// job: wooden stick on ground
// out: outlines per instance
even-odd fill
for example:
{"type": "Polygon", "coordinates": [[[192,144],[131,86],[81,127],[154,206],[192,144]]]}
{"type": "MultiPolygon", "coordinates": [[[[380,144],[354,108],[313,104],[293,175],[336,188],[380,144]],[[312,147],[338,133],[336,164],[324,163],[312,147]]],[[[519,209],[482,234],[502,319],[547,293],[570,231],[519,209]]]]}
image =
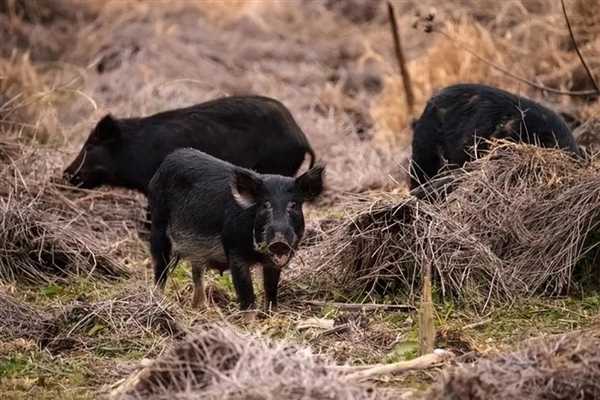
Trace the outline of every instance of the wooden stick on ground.
{"type": "Polygon", "coordinates": [[[417,308],[411,305],[405,304],[388,304],[366,303],[362,304],[358,303],[350,303],[330,302],[311,300],[307,300],[302,302],[304,303],[316,306],[330,306],[342,309],[349,310],[358,310],[356,311],[365,310],[414,310],[417,308]]]}
{"type": "Polygon", "coordinates": [[[403,361],[387,364],[381,364],[355,368],[359,370],[345,375],[345,379],[349,381],[356,381],[383,375],[387,375],[395,373],[404,372],[412,370],[421,370],[431,368],[449,360],[453,358],[453,354],[449,351],[438,349],[433,352],[408,361],[403,361]]]}

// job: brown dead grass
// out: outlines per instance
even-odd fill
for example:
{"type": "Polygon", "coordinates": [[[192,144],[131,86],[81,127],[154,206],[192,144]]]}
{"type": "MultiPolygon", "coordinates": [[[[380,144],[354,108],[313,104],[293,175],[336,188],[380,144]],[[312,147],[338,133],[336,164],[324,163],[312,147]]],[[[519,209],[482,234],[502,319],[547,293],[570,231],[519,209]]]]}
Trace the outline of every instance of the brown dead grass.
{"type": "MultiPolygon", "coordinates": [[[[19,160],[19,146],[12,141],[0,149],[6,168],[0,197],[7,202],[9,194],[19,192],[26,204],[10,202],[28,212],[33,204],[41,220],[53,218],[50,235],[59,235],[68,230],[70,256],[82,250],[81,241],[91,239],[93,255],[107,256],[139,271],[130,278],[145,285],[142,269],[147,250],[138,237],[145,202],[138,195],[111,189],[92,191],[69,189],[50,181],[69,160],[64,151],[76,151],[100,116],[109,111],[120,117],[145,115],[226,95],[256,93],[276,97],[290,108],[320,157],[328,163],[328,198],[310,210],[309,224],[322,217],[324,225],[352,210],[346,207],[347,193],[394,189],[395,193],[371,193],[359,208],[385,212],[402,200],[402,164],[408,157],[409,121],[395,67],[384,4],[373,18],[355,12],[361,7],[336,6],[334,2],[272,1],[141,2],[143,1],[84,1],[92,11],[90,19],[66,16],[35,24],[22,17],[0,20],[0,31],[7,40],[0,49],[7,66],[2,88],[10,95],[0,101],[12,123],[4,134],[29,142],[32,137],[61,147],[35,149],[33,157],[19,160]],[[22,124],[36,128],[34,136],[20,131],[22,124]],[[13,99],[18,108],[4,108],[7,100],[13,99]],[[387,198],[376,204],[371,196],[387,198]],[[48,75],[49,65],[58,66],[48,75]]],[[[150,366],[151,376],[165,376],[165,384],[183,396],[241,397],[248,393],[273,399],[281,389],[301,396],[316,383],[333,384],[332,393],[353,388],[339,385],[336,376],[310,369],[328,367],[315,357],[273,351],[271,341],[211,330],[178,345],[150,366]],[[222,359],[197,344],[215,343],[247,370],[218,372],[222,359]],[[186,363],[210,355],[211,369],[191,378],[185,374],[186,363]],[[279,381],[278,359],[289,360],[294,372],[283,366],[284,379],[279,381]],[[232,393],[231,378],[248,391],[232,393]],[[182,384],[200,384],[188,393],[182,384]],[[215,378],[207,387],[204,377],[215,378]]],[[[549,0],[520,1],[466,0],[447,5],[433,0],[439,25],[484,57],[506,65],[522,75],[562,89],[586,89],[589,85],[568,42],[557,3],[549,0]]],[[[58,330],[52,342],[56,352],[75,350],[127,353],[127,348],[154,355],[162,349],[170,321],[143,289],[132,287],[135,293],[98,295],[103,299],[69,301],[67,306],[51,309],[58,330]]],[[[486,82],[541,99],[539,94],[497,73],[440,35],[408,30],[402,35],[418,97],[417,111],[437,88],[459,81],[486,82]]],[[[466,278],[475,284],[464,289],[478,292],[478,300],[502,286],[489,279],[491,268],[499,263],[491,254],[480,236],[456,237],[472,224],[482,222],[472,211],[482,205],[465,195],[467,209],[461,211],[456,202],[444,209],[424,208],[425,221],[442,215],[459,221],[443,221],[432,245],[440,252],[440,268],[457,286],[459,270],[443,269],[453,264],[479,270],[466,278]]],[[[302,299],[337,297],[344,289],[369,288],[362,279],[329,288],[329,265],[320,262],[318,246],[311,246],[295,260],[296,270],[285,275],[281,302],[301,310],[297,313],[283,313],[261,324],[267,334],[289,337],[297,319],[309,313],[302,299]]],[[[404,333],[381,322],[378,315],[373,323],[338,335],[310,339],[313,347],[340,360],[377,362],[386,357],[399,338],[413,330],[410,320],[404,333]]],[[[395,250],[414,239],[411,232],[390,246],[387,224],[370,230],[364,263],[386,261],[386,268],[396,267],[395,250]],[[388,260],[379,257],[388,250],[388,260]]],[[[540,280],[560,262],[572,263],[581,230],[571,236],[560,234],[555,244],[568,243],[568,254],[545,253],[547,242],[534,242],[546,258],[536,254],[535,272],[540,280]]],[[[597,103],[586,103],[580,99],[548,97],[549,102],[582,118],[599,113],[597,103]]],[[[598,41],[581,27],[595,25],[573,11],[581,39],[585,54],[593,65],[598,41]]],[[[588,182],[549,167],[555,178],[540,173],[531,178],[563,193],[548,181],[565,178],[579,189],[588,182]]],[[[397,2],[402,27],[411,26],[413,9],[428,2],[397,2]]],[[[549,290],[567,286],[570,271],[562,270],[549,280],[549,290]]],[[[14,301],[4,308],[28,319],[47,312],[15,307],[14,301]]],[[[493,228],[517,237],[527,221],[513,225],[496,224],[493,228]]],[[[544,223],[552,230],[557,219],[544,210],[544,223]]],[[[527,244],[511,242],[509,248],[522,255],[527,244]]],[[[157,398],[173,396],[154,385],[157,398]]],[[[595,212],[589,207],[578,218],[585,220],[595,212]]],[[[348,251],[344,240],[335,242],[338,251],[348,251]]],[[[84,276],[92,269],[86,259],[82,271],[84,276]]],[[[36,252],[28,265],[39,266],[36,252]]],[[[418,276],[400,276],[413,284],[418,276]]],[[[19,327],[36,332],[37,327],[25,325],[19,327]]],[[[329,235],[319,227],[319,239],[329,235]]],[[[484,184],[476,187],[485,192],[491,188],[484,184]]],[[[49,273],[42,281],[58,279],[49,273]]],[[[175,309],[174,320],[184,319],[175,309]]],[[[584,188],[595,197],[597,189],[584,188]]],[[[400,273],[383,279],[397,280],[400,273]]],[[[321,397],[322,387],[312,393],[321,397]]],[[[29,219],[28,228],[38,223],[29,219]]]]}
{"type": "Polygon", "coordinates": [[[574,276],[578,263],[588,256],[594,264],[597,243],[593,240],[600,224],[597,160],[593,159],[584,165],[560,151],[507,143],[494,148],[487,156],[467,165],[464,170],[453,170],[443,179],[450,179],[453,190],[444,201],[431,203],[408,198],[396,202],[363,201],[355,215],[342,224],[337,235],[332,236],[332,249],[330,253],[335,261],[338,287],[361,291],[367,294],[377,291],[401,293],[412,295],[419,293],[420,269],[424,264],[430,264],[438,278],[438,286],[442,296],[456,297],[482,308],[495,303],[504,304],[516,299],[538,294],[553,295],[564,294],[577,287],[574,276]]]}
{"type": "Polygon", "coordinates": [[[580,399],[594,399],[600,397],[600,334],[596,331],[592,330],[559,335],[548,338],[537,339],[521,345],[518,351],[484,358],[471,365],[463,364],[444,372],[442,379],[425,398],[430,400],[445,399],[465,400],[494,399],[504,400],[523,399],[539,400],[580,399]]]}
{"type": "Polygon", "coordinates": [[[53,102],[52,92],[42,73],[32,64],[28,54],[22,54],[14,53],[9,59],[0,59],[0,134],[4,139],[8,136],[18,140],[34,140],[46,143],[50,138],[60,137],[60,125],[53,102]]]}
{"type": "Polygon", "coordinates": [[[122,195],[105,192],[71,190],[60,185],[60,154],[46,149],[8,143],[0,145],[5,150],[1,152],[5,166],[0,172],[0,234],[2,239],[0,249],[0,280],[4,282],[48,282],[65,279],[75,276],[120,277],[127,276],[128,272],[122,261],[137,259],[143,249],[137,237],[137,231],[143,220],[143,206],[139,198],[133,195],[122,195]]]}
{"type": "MultiPolygon", "coordinates": [[[[397,72],[387,76],[384,91],[377,101],[372,104],[371,113],[377,122],[376,138],[385,143],[392,142],[407,146],[410,142],[409,121],[418,117],[426,102],[435,92],[446,86],[461,82],[485,83],[537,99],[550,104],[553,108],[571,113],[577,118],[584,121],[600,112],[597,101],[590,103],[576,97],[552,96],[544,98],[538,90],[511,78],[480,61],[466,49],[520,76],[556,89],[577,91],[593,89],[571,44],[559,2],[541,0],[534,2],[511,1],[507,2],[477,1],[466,1],[450,6],[433,3],[434,26],[433,33],[428,36],[429,48],[408,63],[408,67],[412,77],[416,100],[415,115],[408,115],[402,83],[397,72]],[[435,32],[444,32],[443,36],[435,32]]],[[[594,17],[588,12],[591,6],[587,0],[566,1],[572,24],[577,26],[578,42],[596,76],[600,76],[600,42],[592,38],[594,30],[594,17]]],[[[413,30],[410,35],[428,35],[420,31],[424,27],[422,19],[419,23],[419,30],[413,30]]],[[[423,15],[430,10],[426,1],[421,8],[423,15]]]]}
{"type": "Polygon", "coordinates": [[[211,325],[199,328],[194,334],[175,344],[162,356],[131,376],[113,392],[112,399],[170,399],[175,397],[179,399],[191,399],[198,398],[220,400],[249,399],[264,400],[276,398],[317,400],[334,399],[382,399],[390,397],[367,386],[362,386],[344,381],[341,374],[335,371],[330,363],[313,354],[309,349],[241,333],[227,326],[211,325]]]}
{"type": "Polygon", "coordinates": [[[82,352],[103,351],[125,354],[135,351],[142,351],[146,354],[157,354],[163,350],[166,338],[183,335],[186,329],[183,324],[184,319],[180,308],[146,286],[138,284],[131,285],[124,291],[116,292],[108,300],[74,300],[62,305],[53,305],[42,307],[34,307],[24,303],[4,290],[0,290],[0,337],[4,341],[24,339],[33,341],[39,348],[54,354],[64,354],[72,352],[82,352]]]}
{"type": "MultiPolygon", "coordinates": [[[[489,74],[489,67],[478,60],[472,55],[460,51],[455,45],[444,38],[437,38],[434,44],[421,56],[409,63],[408,67],[412,80],[415,97],[415,112],[420,113],[430,96],[438,89],[453,83],[464,82],[479,82],[484,75],[489,74]]],[[[409,121],[417,115],[409,115],[406,104],[405,93],[401,79],[397,75],[386,77],[385,88],[378,102],[374,103],[371,111],[377,124],[376,138],[385,142],[397,142],[402,146],[409,146],[411,141],[411,135],[408,131],[409,121]]],[[[480,55],[489,59],[494,58],[498,54],[495,44],[488,31],[478,24],[467,20],[454,24],[448,24],[447,28],[450,33],[475,51],[480,55]]]]}
{"type": "Polygon", "coordinates": [[[77,300],[69,303],[58,309],[49,309],[52,316],[45,321],[46,329],[44,335],[36,339],[42,347],[54,353],[60,353],[72,351],[98,351],[105,348],[114,353],[125,353],[142,350],[146,354],[158,354],[164,347],[164,339],[184,334],[185,330],[182,324],[183,316],[180,308],[153,291],[152,286],[139,285],[129,287],[123,292],[114,294],[109,300],[89,301],[77,300]]]}
{"type": "Polygon", "coordinates": [[[44,336],[48,326],[47,321],[48,315],[10,295],[6,290],[2,289],[0,292],[0,341],[5,342],[17,339],[23,339],[38,340],[44,336]]]}

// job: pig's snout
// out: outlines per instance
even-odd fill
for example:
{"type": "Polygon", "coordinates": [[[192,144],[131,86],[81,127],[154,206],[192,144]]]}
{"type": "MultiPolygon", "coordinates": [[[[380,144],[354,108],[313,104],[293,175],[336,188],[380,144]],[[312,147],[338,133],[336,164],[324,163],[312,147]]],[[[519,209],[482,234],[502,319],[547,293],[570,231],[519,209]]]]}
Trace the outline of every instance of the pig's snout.
{"type": "Polygon", "coordinates": [[[268,252],[271,259],[277,267],[282,267],[286,265],[290,260],[293,254],[293,250],[291,246],[287,243],[283,241],[274,241],[267,246],[268,252]]]}
{"type": "Polygon", "coordinates": [[[291,252],[292,250],[290,246],[286,243],[281,241],[277,241],[270,244],[269,243],[268,249],[270,253],[275,254],[286,254],[291,252]]]}

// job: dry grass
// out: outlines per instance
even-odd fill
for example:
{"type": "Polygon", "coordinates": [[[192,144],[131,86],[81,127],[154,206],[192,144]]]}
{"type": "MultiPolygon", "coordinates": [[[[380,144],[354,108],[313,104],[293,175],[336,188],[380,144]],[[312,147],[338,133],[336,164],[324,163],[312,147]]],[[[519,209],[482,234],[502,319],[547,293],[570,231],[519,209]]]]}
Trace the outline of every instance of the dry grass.
{"type": "Polygon", "coordinates": [[[98,192],[63,189],[58,180],[60,155],[54,152],[8,142],[2,144],[2,154],[5,167],[0,173],[0,227],[1,244],[0,249],[0,280],[4,282],[48,282],[73,276],[120,277],[127,276],[128,272],[123,263],[128,257],[130,261],[140,257],[142,248],[137,237],[137,229],[144,219],[143,204],[135,196],[98,192]],[[99,198],[110,200],[98,203],[99,198]]]}
{"type": "Polygon", "coordinates": [[[1,318],[0,327],[0,336],[4,340],[28,339],[33,341],[41,348],[54,354],[72,352],[101,352],[125,354],[136,351],[142,351],[146,354],[156,354],[163,349],[165,338],[182,335],[185,331],[181,309],[152,291],[150,287],[138,285],[114,294],[110,299],[97,301],[77,300],[71,301],[63,305],[52,305],[44,307],[31,307],[4,291],[0,291],[1,318]]]}
{"type": "MultiPolygon", "coordinates": [[[[473,56],[457,49],[456,45],[443,38],[430,38],[436,42],[423,53],[423,55],[407,64],[411,75],[415,97],[415,112],[420,113],[430,96],[437,90],[451,83],[464,82],[479,82],[484,75],[489,74],[489,68],[473,56]]],[[[373,104],[371,112],[377,124],[377,139],[387,143],[396,142],[402,146],[410,146],[411,135],[407,130],[410,120],[417,115],[409,115],[406,105],[405,95],[401,79],[395,74],[387,77],[384,91],[377,102],[373,104]]],[[[482,56],[492,58],[499,55],[489,32],[480,25],[471,21],[464,20],[456,24],[448,24],[447,28],[450,33],[482,56]]]]}
{"type": "Polygon", "coordinates": [[[460,400],[497,399],[501,400],[518,399],[544,400],[575,399],[594,399],[600,397],[600,335],[593,331],[584,331],[535,340],[523,346],[517,351],[479,360],[471,365],[460,365],[445,372],[442,379],[426,397],[426,399],[451,399],[460,400]]]}
{"type": "Polygon", "coordinates": [[[597,118],[591,118],[589,119],[575,130],[574,133],[576,140],[579,145],[584,147],[588,153],[594,154],[600,152],[600,118],[596,117],[597,118]]]}
{"type": "Polygon", "coordinates": [[[181,325],[182,315],[179,308],[152,291],[151,287],[139,285],[116,294],[107,300],[95,301],[74,301],[57,310],[53,310],[53,316],[46,321],[48,327],[44,335],[38,339],[43,347],[54,353],[77,350],[82,351],[106,351],[112,353],[124,353],[141,350],[148,354],[155,354],[163,348],[164,337],[182,335],[185,328],[181,325]]]}
{"type": "Polygon", "coordinates": [[[567,293],[576,286],[573,277],[576,265],[586,256],[595,261],[595,237],[600,219],[599,209],[600,193],[596,158],[584,165],[560,151],[506,143],[495,147],[487,156],[467,165],[465,169],[452,171],[446,176],[454,190],[445,201],[430,203],[407,198],[399,202],[363,202],[356,214],[342,225],[332,241],[336,263],[345,275],[338,284],[344,287],[369,293],[376,289],[398,291],[413,295],[418,291],[420,266],[430,263],[438,278],[438,285],[442,295],[454,296],[484,307],[491,301],[507,301],[537,294],[555,295],[567,293]]]}
{"type": "Polygon", "coordinates": [[[19,200],[12,196],[0,201],[0,227],[2,246],[0,250],[0,281],[5,282],[23,281],[36,283],[77,276],[87,276],[91,275],[112,278],[127,276],[127,272],[115,259],[104,255],[100,247],[89,234],[72,228],[70,224],[74,221],[64,216],[55,215],[39,210],[41,204],[33,199],[19,200]]]}
{"type": "Polygon", "coordinates": [[[0,45],[0,56],[8,58],[17,51],[31,54],[31,58],[37,62],[44,62],[53,61],[60,57],[72,40],[72,35],[80,28],[79,23],[93,18],[94,14],[89,6],[94,2],[87,0],[38,0],[34,1],[22,0],[0,0],[0,33],[4,39],[0,45]]]}
{"type": "MultiPolygon", "coordinates": [[[[112,2],[104,8],[97,19],[84,28],[77,44],[73,47],[66,58],[72,62],[89,66],[84,77],[84,90],[96,103],[97,109],[91,111],[88,99],[78,98],[69,108],[63,130],[74,148],[103,113],[110,112],[120,117],[146,115],[162,110],[193,104],[223,95],[260,94],[278,98],[289,108],[309,138],[319,157],[328,163],[332,190],[343,192],[365,190],[394,185],[390,177],[402,178],[397,157],[403,151],[389,146],[372,147],[369,139],[374,133],[373,121],[369,113],[370,103],[381,87],[381,71],[377,69],[363,29],[327,10],[321,2],[278,2],[272,7],[262,2],[249,2],[248,10],[260,10],[233,22],[221,23],[205,15],[213,11],[184,1],[170,3],[168,12],[162,7],[151,7],[144,3],[132,3],[112,2]],[[351,172],[361,170],[361,179],[355,179],[351,172]]],[[[369,32],[381,33],[377,26],[369,27],[369,32]]],[[[230,7],[229,3],[223,2],[222,7],[230,7]]]]}
{"type": "Polygon", "coordinates": [[[25,338],[33,340],[38,340],[44,336],[48,327],[47,320],[48,316],[42,312],[27,304],[25,304],[12,296],[4,290],[0,290],[0,339],[3,343],[12,340],[25,338]]]}
{"type": "Polygon", "coordinates": [[[590,13],[589,10],[598,5],[595,0],[575,0],[573,1],[566,1],[566,5],[571,8],[567,11],[572,19],[573,30],[579,45],[583,44],[590,50],[598,49],[598,40],[600,32],[600,17],[595,13],[590,13]]]}
{"type": "Polygon", "coordinates": [[[113,394],[113,398],[117,399],[187,399],[198,398],[219,400],[284,398],[289,399],[382,399],[387,397],[371,388],[345,382],[340,374],[330,367],[332,365],[316,356],[308,349],[241,333],[229,327],[214,325],[204,327],[176,344],[162,356],[127,379],[113,394]]]}
{"type": "MultiPolygon", "coordinates": [[[[342,290],[362,289],[368,295],[375,277],[385,287],[417,292],[418,263],[431,259],[442,278],[444,293],[467,297],[479,306],[490,300],[510,300],[517,294],[564,292],[572,282],[572,269],[587,245],[581,244],[595,217],[597,186],[592,165],[579,168],[556,153],[507,148],[496,151],[507,156],[507,162],[477,162],[465,173],[451,175],[456,188],[451,202],[435,205],[403,199],[402,166],[408,155],[408,121],[385,14],[385,2],[224,1],[187,2],[95,1],[63,0],[72,13],[50,8],[55,1],[34,2],[42,8],[27,10],[33,3],[7,0],[22,7],[3,14],[0,1],[0,35],[6,39],[0,47],[0,74],[2,134],[28,145],[2,139],[0,185],[0,218],[20,223],[23,229],[0,232],[1,271],[16,281],[20,299],[0,297],[10,325],[0,324],[0,335],[30,338],[31,343],[47,347],[35,354],[53,354],[45,368],[60,358],[75,363],[84,358],[104,375],[59,383],[57,393],[45,389],[50,379],[31,379],[39,390],[19,389],[21,393],[46,393],[44,398],[64,397],[69,385],[90,392],[122,373],[129,360],[159,353],[170,335],[178,333],[187,320],[178,307],[148,293],[143,263],[148,251],[138,237],[146,203],[139,195],[112,189],[90,191],[67,188],[54,180],[66,163],[101,115],[137,116],[196,103],[223,95],[256,93],[276,97],[290,108],[320,157],[328,164],[328,197],[307,211],[308,225],[322,217],[324,224],[354,210],[346,208],[347,193],[391,189],[395,192],[370,193],[357,208],[363,219],[352,219],[352,238],[335,236],[336,250],[359,258],[347,258],[345,276],[330,264],[321,264],[323,247],[306,245],[282,283],[283,312],[258,324],[263,333],[308,341],[315,350],[356,363],[386,360],[415,331],[410,315],[369,314],[369,323],[341,333],[324,335],[319,330],[298,333],[295,322],[308,316],[332,316],[330,308],[308,310],[302,299],[340,298],[342,290]],[[126,266],[133,284],[127,293],[115,292],[112,281],[90,280],[99,291],[90,296],[68,277],[100,271],[98,259],[126,266]],[[63,288],[81,295],[44,298],[44,308],[33,306],[42,287],[20,284],[29,275],[42,282],[67,279],[63,288]],[[403,200],[407,219],[418,211],[419,221],[402,219],[394,212],[403,200]],[[32,138],[53,147],[29,148],[32,138]],[[12,238],[22,238],[25,245],[13,248],[12,238]],[[327,268],[339,278],[328,282],[327,268]],[[477,200],[469,190],[476,190],[483,200],[477,200]]],[[[342,383],[326,362],[300,348],[212,327],[179,343],[143,371],[140,379],[123,397],[151,393],[150,398],[248,398],[279,398],[287,390],[292,398],[378,398],[380,394],[342,383]]],[[[447,6],[435,0],[437,24],[484,57],[509,66],[519,74],[562,89],[585,89],[588,85],[570,46],[558,3],[547,0],[501,2],[464,0],[447,6]]],[[[492,70],[443,37],[410,30],[417,2],[397,2],[403,39],[418,97],[417,111],[437,88],[462,80],[494,84],[541,99],[540,95],[492,70]]],[[[594,22],[582,0],[567,1],[583,50],[594,69],[598,69],[594,22]]],[[[548,97],[548,101],[580,118],[598,114],[598,105],[581,99],[548,97]]],[[[420,376],[389,383],[398,386],[432,379],[420,376]]],[[[315,240],[326,240],[330,235],[318,226],[315,240]]],[[[204,320],[215,320],[215,313],[189,314],[204,320]]],[[[184,286],[185,296],[172,295],[182,305],[190,298],[184,286]]]]}
{"type": "Polygon", "coordinates": [[[42,73],[32,64],[28,54],[20,54],[14,53],[8,58],[0,60],[0,135],[5,138],[10,135],[20,140],[24,139],[29,140],[34,139],[45,143],[51,138],[60,137],[61,129],[53,102],[54,98],[42,73]]]}
{"type": "MultiPolygon", "coordinates": [[[[447,6],[434,2],[426,2],[420,6],[423,15],[432,9],[435,17],[433,33],[428,36],[428,48],[408,63],[408,67],[412,77],[416,100],[415,115],[408,115],[401,79],[397,73],[387,76],[383,93],[371,107],[371,113],[377,122],[376,136],[379,141],[410,145],[410,133],[407,127],[411,119],[418,117],[426,101],[437,91],[446,86],[461,82],[485,83],[528,96],[549,104],[556,109],[570,113],[580,120],[585,120],[599,113],[598,102],[588,102],[579,98],[555,96],[543,98],[540,92],[492,68],[464,49],[466,49],[520,76],[557,89],[578,91],[593,89],[578,59],[570,40],[559,2],[544,0],[529,2],[516,0],[502,3],[490,1],[464,1],[447,6]],[[530,54],[535,54],[535,61],[529,60],[530,54]]],[[[573,2],[566,1],[572,23],[580,28],[576,33],[585,55],[596,76],[600,76],[600,41],[590,39],[594,30],[593,16],[588,11],[594,1],[580,0],[573,2]]],[[[406,32],[411,35],[425,35],[418,31],[406,32]]]]}

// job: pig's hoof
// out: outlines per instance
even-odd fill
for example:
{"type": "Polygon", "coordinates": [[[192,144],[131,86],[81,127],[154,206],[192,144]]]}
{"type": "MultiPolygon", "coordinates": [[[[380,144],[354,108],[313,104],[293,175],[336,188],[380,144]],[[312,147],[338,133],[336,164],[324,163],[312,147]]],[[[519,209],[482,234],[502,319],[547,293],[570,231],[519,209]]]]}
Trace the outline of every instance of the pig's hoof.
{"type": "Polygon", "coordinates": [[[247,311],[244,311],[243,314],[243,318],[246,323],[250,324],[256,322],[257,318],[257,311],[255,310],[251,310],[247,311]]]}

